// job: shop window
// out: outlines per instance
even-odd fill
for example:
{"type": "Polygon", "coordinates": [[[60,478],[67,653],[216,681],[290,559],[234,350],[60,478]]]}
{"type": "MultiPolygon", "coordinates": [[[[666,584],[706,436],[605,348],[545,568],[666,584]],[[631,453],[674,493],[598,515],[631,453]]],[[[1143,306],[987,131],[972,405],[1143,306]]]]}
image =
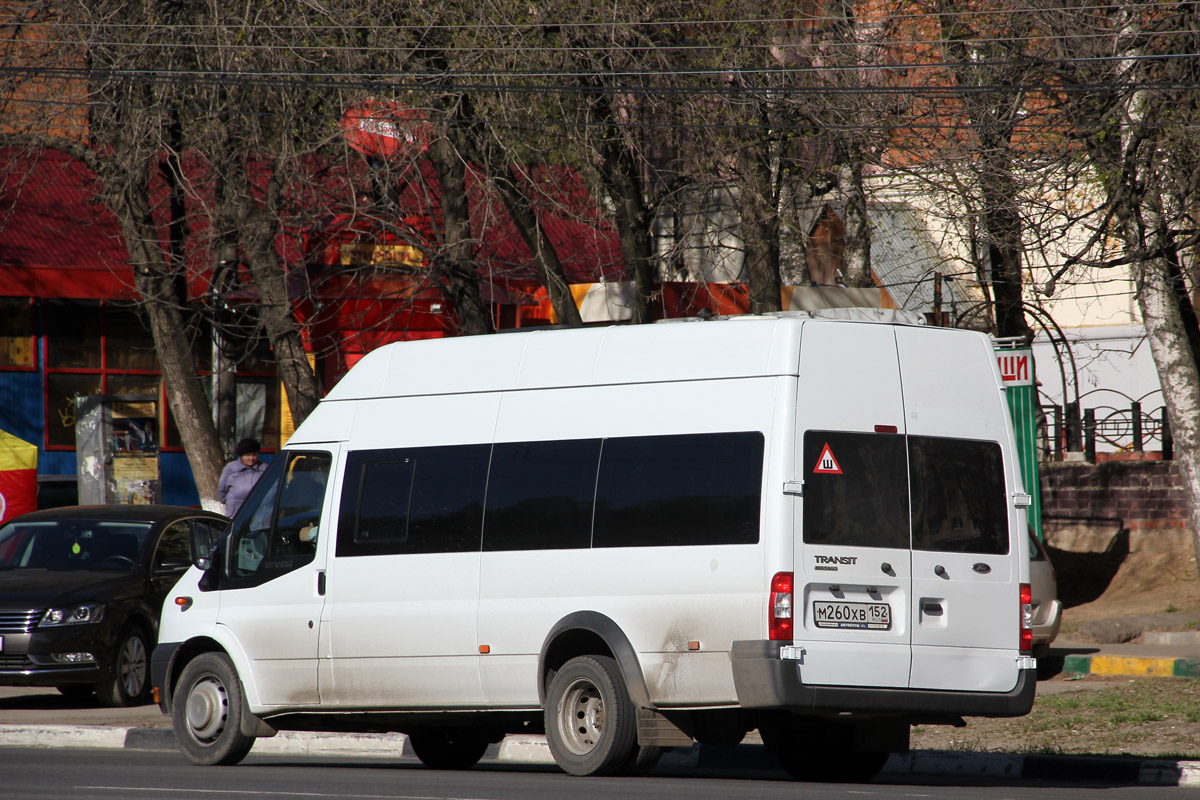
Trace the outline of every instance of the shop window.
{"type": "Polygon", "coordinates": [[[135,310],[110,306],[105,309],[104,320],[105,367],[109,370],[159,371],[159,366],[153,338],[145,322],[135,310]]]}
{"type": "Polygon", "coordinates": [[[32,304],[28,298],[0,298],[0,368],[30,368],[34,367],[33,327],[32,304]]]}
{"type": "Polygon", "coordinates": [[[48,447],[75,448],[76,398],[102,393],[102,376],[98,374],[49,373],[46,380],[47,391],[46,402],[47,411],[46,426],[46,439],[48,447]]]}
{"type": "Polygon", "coordinates": [[[49,300],[44,305],[46,338],[46,368],[51,369],[101,369],[101,311],[99,303],[84,301],[49,300]]]}

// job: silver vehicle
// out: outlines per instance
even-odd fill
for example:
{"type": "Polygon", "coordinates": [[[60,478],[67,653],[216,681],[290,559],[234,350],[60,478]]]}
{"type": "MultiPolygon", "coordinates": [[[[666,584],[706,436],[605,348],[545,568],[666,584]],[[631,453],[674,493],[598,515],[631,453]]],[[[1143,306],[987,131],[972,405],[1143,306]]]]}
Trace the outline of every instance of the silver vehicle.
{"type": "Polygon", "coordinates": [[[1058,634],[1061,624],[1062,604],[1057,595],[1056,573],[1043,544],[1031,530],[1030,537],[1031,584],[1033,612],[1033,643],[1036,653],[1043,652],[1054,640],[1058,634]]]}

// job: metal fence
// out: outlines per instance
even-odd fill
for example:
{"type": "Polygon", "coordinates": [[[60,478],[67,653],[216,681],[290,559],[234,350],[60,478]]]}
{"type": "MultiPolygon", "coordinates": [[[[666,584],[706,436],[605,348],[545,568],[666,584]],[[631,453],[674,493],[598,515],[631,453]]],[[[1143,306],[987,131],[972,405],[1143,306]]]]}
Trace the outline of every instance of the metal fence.
{"type": "Polygon", "coordinates": [[[1136,400],[1113,390],[1097,390],[1081,397],[1079,403],[1071,402],[1061,405],[1043,403],[1040,407],[1043,418],[1042,460],[1062,461],[1068,452],[1082,452],[1086,461],[1095,462],[1098,453],[1135,453],[1158,452],[1165,461],[1173,458],[1173,443],[1165,406],[1144,407],[1144,398],[1136,400]],[[1092,404],[1081,409],[1085,397],[1102,392],[1117,395],[1127,401],[1119,405],[1092,404]]]}

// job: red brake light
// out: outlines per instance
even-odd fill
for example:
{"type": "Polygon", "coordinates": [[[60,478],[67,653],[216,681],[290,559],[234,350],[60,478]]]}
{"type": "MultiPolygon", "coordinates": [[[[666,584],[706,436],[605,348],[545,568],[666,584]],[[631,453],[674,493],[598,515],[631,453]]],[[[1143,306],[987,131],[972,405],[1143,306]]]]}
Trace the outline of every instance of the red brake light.
{"type": "Polygon", "coordinates": [[[1019,646],[1020,651],[1026,653],[1032,652],[1032,630],[1033,614],[1031,585],[1023,582],[1020,586],[1020,623],[1019,646]]]}
{"type": "Polygon", "coordinates": [[[768,625],[769,629],[769,639],[773,641],[793,641],[793,572],[779,572],[772,578],[770,588],[768,625]]]}

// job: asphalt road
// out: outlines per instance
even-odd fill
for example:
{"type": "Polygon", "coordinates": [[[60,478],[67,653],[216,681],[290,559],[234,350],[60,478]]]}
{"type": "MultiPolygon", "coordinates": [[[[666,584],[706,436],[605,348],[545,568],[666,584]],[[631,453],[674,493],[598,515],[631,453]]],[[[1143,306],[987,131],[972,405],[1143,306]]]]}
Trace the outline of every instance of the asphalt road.
{"type": "Polygon", "coordinates": [[[551,768],[481,766],[464,772],[437,772],[412,763],[382,762],[359,759],[251,757],[239,767],[193,768],[177,753],[127,750],[106,751],[0,748],[0,795],[6,800],[222,800],[289,800],[559,800],[570,796],[592,800],[628,800],[641,797],[663,800],[731,800],[736,798],[806,800],[862,800],[871,798],[939,800],[1092,800],[1103,797],[1137,800],[1143,798],[1196,797],[1194,789],[1170,787],[1107,786],[1102,783],[1052,783],[965,779],[855,785],[799,784],[778,775],[725,770],[697,776],[683,771],[657,772],[642,778],[571,778],[551,768]]]}

